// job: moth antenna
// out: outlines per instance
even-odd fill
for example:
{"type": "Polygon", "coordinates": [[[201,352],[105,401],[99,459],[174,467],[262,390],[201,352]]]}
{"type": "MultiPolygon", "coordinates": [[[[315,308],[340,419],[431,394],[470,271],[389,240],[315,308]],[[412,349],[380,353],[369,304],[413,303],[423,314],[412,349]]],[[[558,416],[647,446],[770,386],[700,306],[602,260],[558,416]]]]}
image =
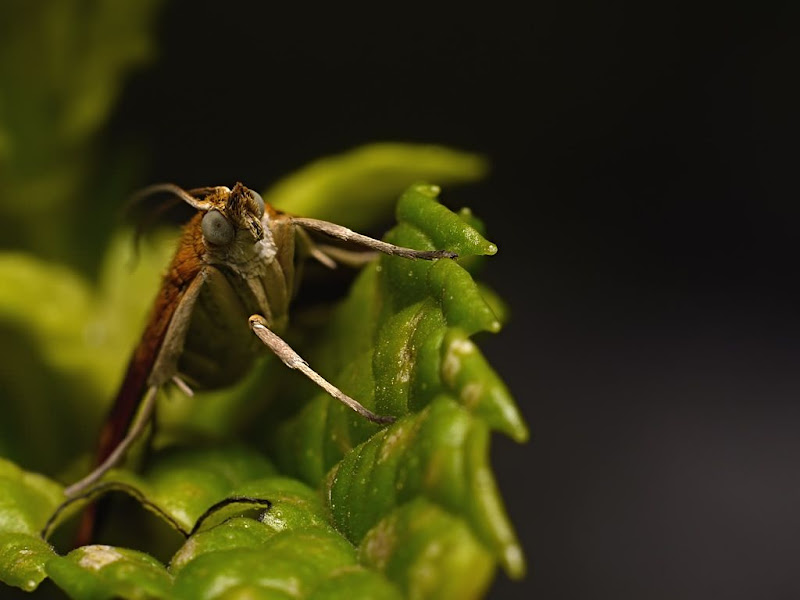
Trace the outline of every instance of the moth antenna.
{"type": "MultiPolygon", "coordinates": [[[[148,186],[137,192],[131,197],[130,202],[132,204],[138,203],[150,196],[157,194],[171,194],[198,210],[208,210],[212,207],[211,203],[200,199],[175,184],[167,183],[161,183],[148,186]]],[[[203,191],[217,189],[215,188],[199,188],[191,191],[199,193],[203,191]]]]}
{"type": "MultiPolygon", "coordinates": [[[[148,212],[144,218],[137,219],[133,236],[133,251],[132,264],[135,265],[139,258],[140,254],[141,242],[144,235],[164,214],[174,207],[180,204],[180,199],[173,197],[162,202],[153,210],[148,212]]],[[[126,213],[131,212],[134,203],[130,202],[125,209],[126,213]]]]}
{"type": "Polygon", "coordinates": [[[146,232],[166,213],[182,202],[186,203],[198,210],[207,210],[211,205],[200,198],[216,191],[227,190],[224,186],[195,188],[187,191],[174,184],[166,183],[152,185],[137,191],[130,196],[123,207],[121,212],[125,220],[133,213],[135,208],[148,198],[163,194],[169,194],[170,197],[159,203],[153,210],[149,210],[144,217],[134,217],[136,223],[133,238],[133,256],[131,262],[131,267],[137,263],[140,255],[141,240],[146,232]]]}

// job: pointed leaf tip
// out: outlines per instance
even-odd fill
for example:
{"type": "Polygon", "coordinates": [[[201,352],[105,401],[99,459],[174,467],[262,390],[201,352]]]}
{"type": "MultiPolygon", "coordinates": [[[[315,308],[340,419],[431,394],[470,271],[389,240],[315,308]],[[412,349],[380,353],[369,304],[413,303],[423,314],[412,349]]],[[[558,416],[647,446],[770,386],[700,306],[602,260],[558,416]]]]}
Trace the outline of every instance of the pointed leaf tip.
{"type": "Polygon", "coordinates": [[[460,256],[489,255],[497,253],[497,247],[485,239],[478,231],[459,216],[440,204],[437,199],[440,189],[436,186],[424,183],[418,183],[407,189],[398,202],[396,212],[397,220],[420,228],[431,240],[437,249],[445,249],[455,252],[460,256]]]}
{"type": "Polygon", "coordinates": [[[527,441],[529,436],[528,429],[508,389],[483,356],[478,348],[463,331],[452,329],[446,334],[441,349],[441,376],[443,381],[465,407],[481,418],[492,428],[501,431],[520,443],[527,441]]]}
{"type": "Polygon", "coordinates": [[[51,546],[37,535],[20,533],[2,532],[0,536],[0,581],[8,585],[17,587],[27,591],[33,591],[46,576],[45,566],[48,561],[57,555],[51,546]]]}

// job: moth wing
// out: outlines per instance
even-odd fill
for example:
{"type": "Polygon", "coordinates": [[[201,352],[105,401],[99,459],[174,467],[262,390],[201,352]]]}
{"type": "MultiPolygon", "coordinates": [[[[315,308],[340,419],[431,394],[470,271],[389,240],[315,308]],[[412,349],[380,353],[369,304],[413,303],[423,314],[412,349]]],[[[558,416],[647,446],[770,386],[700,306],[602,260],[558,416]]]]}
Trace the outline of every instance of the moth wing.
{"type": "Polygon", "coordinates": [[[156,300],[143,335],[129,362],[122,384],[101,430],[95,457],[95,464],[100,464],[109,456],[124,437],[143,397],[146,388],[153,386],[160,387],[170,380],[174,374],[191,319],[191,313],[207,277],[205,269],[200,269],[187,286],[163,285],[156,300]]]}

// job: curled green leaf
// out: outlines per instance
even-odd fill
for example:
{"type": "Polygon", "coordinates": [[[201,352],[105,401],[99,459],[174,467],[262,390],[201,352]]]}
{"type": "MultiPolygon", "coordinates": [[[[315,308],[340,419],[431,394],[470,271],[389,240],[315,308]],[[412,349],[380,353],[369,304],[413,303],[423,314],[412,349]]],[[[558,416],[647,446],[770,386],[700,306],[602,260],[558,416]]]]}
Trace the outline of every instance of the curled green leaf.
{"type": "Polygon", "coordinates": [[[46,566],[48,576],[74,600],[96,600],[118,598],[137,600],[171,598],[172,578],[161,563],[147,554],[133,550],[103,545],[91,545],[75,549],[66,556],[53,558],[46,566]]]}
{"type": "Polygon", "coordinates": [[[361,543],[364,536],[379,520],[407,502],[421,496],[427,497],[455,515],[459,515],[475,534],[495,555],[511,575],[518,577],[524,573],[524,561],[519,544],[505,515],[492,479],[488,458],[488,428],[485,423],[445,396],[441,396],[420,413],[400,421],[353,450],[329,474],[326,485],[330,509],[336,527],[355,543],[361,543]]]}
{"type": "Polygon", "coordinates": [[[362,567],[346,567],[335,571],[327,578],[321,581],[308,596],[308,600],[351,600],[355,598],[368,598],[372,600],[401,600],[403,597],[397,587],[393,585],[382,575],[362,567]]]}
{"type": "Polygon", "coordinates": [[[191,561],[177,573],[173,593],[175,598],[193,600],[199,598],[213,599],[227,597],[244,589],[283,593],[292,598],[304,597],[310,594],[315,587],[335,570],[355,565],[355,553],[353,548],[339,535],[323,529],[305,529],[278,533],[271,537],[261,546],[208,552],[191,561]]]}
{"type": "Polygon", "coordinates": [[[468,599],[481,597],[491,580],[494,565],[490,555],[475,539],[466,525],[434,504],[423,499],[416,499],[389,515],[368,532],[361,545],[359,557],[362,563],[384,573],[403,590],[404,597],[418,599],[468,599]]]}
{"type": "MultiPolygon", "coordinates": [[[[335,382],[381,414],[410,415],[380,432],[348,416],[348,412],[320,394],[294,418],[279,428],[276,438],[276,456],[304,456],[300,461],[280,464],[291,472],[300,472],[312,484],[326,466],[330,470],[325,480],[326,497],[335,526],[355,544],[362,544],[367,532],[417,498],[425,497],[465,526],[485,551],[489,573],[494,559],[513,577],[521,577],[525,569],[521,548],[506,517],[488,464],[489,430],[497,429],[520,441],[527,440],[528,430],[509,392],[468,336],[479,331],[498,331],[506,309],[490,292],[477,286],[468,272],[453,260],[408,262],[385,256],[377,265],[365,270],[354,285],[352,294],[329,321],[330,347],[324,342],[314,362],[339,371],[335,382]]],[[[393,242],[420,249],[455,248],[466,254],[490,254],[497,249],[466,221],[437,203],[438,188],[419,184],[408,190],[399,204],[398,217],[403,221],[386,237],[393,242]]]]}
{"type": "Polygon", "coordinates": [[[435,201],[441,191],[439,185],[417,184],[410,187],[404,192],[396,206],[396,214],[398,222],[412,225],[429,237],[435,247],[448,249],[461,255],[469,256],[480,255],[494,255],[497,251],[497,247],[488,241],[466,220],[435,201]]]}
{"type": "Polygon", "coordinates": [[[489,365],[476,346],[462,330],[452,329],[447,332],[441,348],[441,376],[443,381],[463,406],[467,408],[493,428],[500,430],[520,443],[528,440],[529,432],[506,386],[489,365]]]}
{"type": "Polygon", "coordinates": [[[216,517],[214,521],[224,520],[194,534],[173,557],[170,565],[172,573],[176,573],[192,560],[206,553],[241,548],[262,548],[272,536],[283,531],[318,529],[333,531],[328,521],[325,509],[317,492],[297,481],[283,477],[268,477],[250,481],[236,488],[231,496],[265,499],[271,504],[267,510],[259,510],[258,519],[236,516],[246,505],[232,506],[234,516],[224,519],[226,512],[216,517]]]}

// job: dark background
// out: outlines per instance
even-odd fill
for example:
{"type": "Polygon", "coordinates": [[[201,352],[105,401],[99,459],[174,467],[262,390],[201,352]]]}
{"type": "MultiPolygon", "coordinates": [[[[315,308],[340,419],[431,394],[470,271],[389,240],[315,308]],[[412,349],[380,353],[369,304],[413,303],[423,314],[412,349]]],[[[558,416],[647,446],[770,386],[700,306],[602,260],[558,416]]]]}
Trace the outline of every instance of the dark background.
{"type": "Polygon", "coordinates": [[[469,205],[489,224],[489,238],[501,247],[484,276],[511,304],[514,320],[501,334],[480,340],[490,360],[507,380],[532,428],[533,442],[523,447],[496,436],[492,461],[532,570],[522,584],[499,577],[491,595],[504,598],[796,598],[800,593],[800,485],[797,468],[800,457],[800,322],[796,273],[798,209],[793,173],[797,132],[789,122],[797,109],[797,12],[790,4],[762,3],[747,10],[650,3],[630,7],[605,3],[533,3],[525,12],[489,2],[475,8],[380,4],[349,13],[342,8],[301,4],[297,9],[234,0],[216,3],[170,1],[160,20],[158,61],[130,79],[109,128],[110,144],[136,142],[150,154],[144,181],[173,181],[188,186],[244,181],[257,190],[314,158],[374,140],[433,141],[485,153],[494,164],[492,177],[479,185],[444,191],[450,207],[469,205]]]}

